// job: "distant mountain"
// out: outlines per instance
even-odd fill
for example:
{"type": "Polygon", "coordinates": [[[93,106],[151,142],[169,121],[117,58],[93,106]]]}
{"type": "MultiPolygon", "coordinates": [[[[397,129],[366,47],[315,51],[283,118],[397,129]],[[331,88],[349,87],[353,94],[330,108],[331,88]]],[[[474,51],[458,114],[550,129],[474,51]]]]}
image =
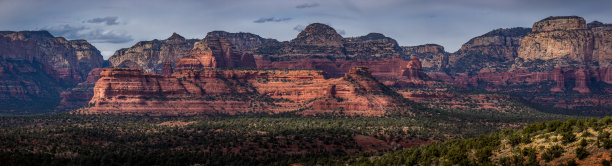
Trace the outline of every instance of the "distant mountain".
{"type": "Polygon", "coordinates": [[[140,68],[147,72],[154,72],[161,73],[163,62],[174,62],[178,59],[181,58],[189,51],[193,48],[195,42],[200,41],[196,39],[187,39],[175,33],[173,33],[169,38],[162,40],[142,41],[129,48],[124,48],[116,51],[115,54],[108,59],[113,66],[118,67],[127,67],[140,68]]]}
{"type": "Polygon", "coordinates": [[[61,37],[55,37],[46,31],[22,31],[18,32],[8,31],[0,31],[0,109],[1,113],[8,113],[10,112],[21,113],[43,112],[53,110],[59,102],[60,98],[59,93],[63,90],[74,86],[78,83],[84,81],[88,76],[89,71],[95,68],[103,67],[105,62],[99,51],[85,40],[67,40],[61,37]]]}

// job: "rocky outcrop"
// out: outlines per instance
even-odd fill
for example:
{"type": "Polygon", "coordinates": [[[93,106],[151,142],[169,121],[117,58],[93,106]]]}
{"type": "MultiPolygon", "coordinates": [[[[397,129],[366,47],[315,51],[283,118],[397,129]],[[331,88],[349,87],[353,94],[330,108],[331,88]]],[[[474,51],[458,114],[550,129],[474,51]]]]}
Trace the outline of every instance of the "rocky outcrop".
{"type": "Polygon", "coordinates": [[[309,25],[301,32],[300,32],[296,38],[288,42],[273,42],[264,45],[253,50],[254,54],[261,56],[271,61],[287,60],[316,57],[321,58],[345,58],[346,56],[344,52],[344,38],[340,35],[332,28],[324,24],[315,23],[309,25]]]}
{"type": "Polygon", "coordinates": [[[592,56],[593,64],[597,65],[601,68],[612,68],[612,24],[592,23],[588,25],[592,32],[593,36],[593,52],[592,56]]]}
{"type": "Polygon", "coordinates": [[[402,73],[402,77],[403,77],[410,81],[422,81],[426,79],[428,77],[427,76],[423,71],[421,63],[418,57],[414,56],[413,56],[410,61],[405,68],[402,73]]]}
{"type": "Polygon", "coordinates": [[[427,45],[411,46],[406,46],[402,47],[407,57],[408,56],[415,56],[419,58],[422,62],[423,70],[430,72],[436,72],[443,71],[448,68],[449,58],[449,53],[444,50],[444,47],[436,44],[425,44],[427,45]]]}
{"type": "Polygon", "coordinates": [[[91,70],[87,77],[85,81],[78,84],[74,87],[60,92],[61,100],[57,108],[59,110],[70,110],[79,108],[87,105],[93,96],[94,95],[93,90],[96,82],[101,78],[100,74],[103,68],[96,68],[91,70]]]}
{"type": "Polygon", "coordinates": [[[93,106],[82,111],[82,113],[116,113],[164,115],[207,114],[232,114],[252,112],[261,112],[274,113],[301,110],[297,113],[306,114],[315,114],[326,113],[356,115],[373,115],[378,116],[402,104],[388,94],[389,89],[375,80],[365,68],[354,69],[343,78],[327,79],[322,71],[310,70],[225,70],[219,69],[187,70],[174,73],[168,77],[156,74],[146,74],[137,69],[117,68],[109,68],[101,72],[101,77],[94,89],[94,96],[89,103],[93,106]]]}
{"type": "Polygon", "coordinates": [[[118,67],[135,67],[134,64],[146,72],[153,72],[160,73],[162,70],[163,62],[174,62],[183,56],[194,47],[194,43],[198,41],[194,39],[187,39],[175,33],[165,40],[142,41],[129,48],[124,48],[116,51],[115,54],[108,59],[113,66],[118,67]],[[125,66],[126,63],[132,66],[125,66]]]}
{"type": "Polygon", "coordinates": [[[527,61],[536,60],[543,60],[564,59],[571,64],[585,64],[591,62],[593,53],[593,32],[587,28],[587,25],[584,19],[579,17],[550,17],[534,23],[532,32],[523,39],[519,48],[518,53],[519,57],[527,61]]]}
{"type": "Polygon", "coordinates": [[[451,55],[449,59],[450,67],[449,71],[452,73],[462,73],[475,74],[484,69],[487,70],[507,70],[511,65],[513,60],[518,56],[517,51],[524,37],[530,32],[530,28],[511,28],[509,29],[497,29],[480,36],[473,38],[466,43],[456,52],[451,55]]]}
{"type": "Polygon", "coordinates": [[[344,38],[337,33],[334,29],[324,24],[316,23],[308,26],[293,40],[285,42],[268,43],[253,50],[254,56],[257,62],[258,68],[271,69],[311,69],[322,70],[328,73],[332,77],[341,77],[353,67],[362,66],[369,67],[372,71],[373,75],[379,79],[386,79],[399,77],[403,68],[406,64],[408,60],[402,60],[404,53],[402,48],[398,45],[396,41],[381,34],[375,33],[371,33],[365,36],[348,38],[344,38]]]}
{"type": "Polygon", "coordinates": [[[432,78],[439,80],[448,81],[467,87],[497,92],[504,92],[516,94],[530,101],[546,105],[570,109],[583,107],[596,108],[610,108],[609,105],[594,101],[609,100],[603,95],[611,92],[610,76],[608,66],[611,61],[611,26],[598,22],[586,23],[584,19],[575,16],[567,17],[550,17],[534,23],[530,33],[528,28],[498,29],[469,41],[458,51],[452,54],[450,60],[450,72],[448,76],[441,73],[435,73],[432,78]]]}
{"type": "Polygon", "coordinates": [[[0,110],[4,112],[10,111],[21,112],[29,112],[36,111],[41,112],[52,110],[58,103],[60,98],[59,92],[67,88],[75,86],[76,84],[85,80],[89,71],[94,68],[103,67],[104,61],[100,53],[95,47],[83,40],[67,40],[61,37],[55,37],[46,31],[23,31],[19,32],[5,31],[1,31],[0,37],[0,110]]]}
{"type": "Polygon", "coordinates": [[[394,39],[387,37],[382,34],[378,33],[370,33],[365,36],[355,37],[345,39],[344,47],[345,53],[348,57],[366,59],[378,58],[391,57],[400,57],[404,55],[402,49],[394,39]]]}
{"type": "Polygon", "coordinates": [[[256,66],[255,60],[252,54],[248,53],[242,53],[236,50],[230,42],[225,38],[208,38],[194,44],[194,48],[186,54],[186,56],[178,60],[176,64],[178,71],[195,69],[208,68],[255,68],[256,66]]]}
{"type": "Polygon", "coordinates": [[[207,40],[215,38],[225,38],[239,51],[244,52],[260,46],[266,44],[266,43],[277,42],[279,42],[273,39],[266,39],[254,34],[241,32],[237,33],[231,33],[223,31],[213,31],[208,33],[204,39],[205,40],[207,40]]]}

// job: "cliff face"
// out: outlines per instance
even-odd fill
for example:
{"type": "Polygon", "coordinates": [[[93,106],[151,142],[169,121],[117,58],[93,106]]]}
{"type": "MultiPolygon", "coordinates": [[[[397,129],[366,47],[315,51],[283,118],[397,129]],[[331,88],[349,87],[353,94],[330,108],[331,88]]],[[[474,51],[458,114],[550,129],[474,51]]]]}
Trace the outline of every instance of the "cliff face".
{"type": "Polygon", "coordinates": [[[438,72],[443,71],[448,68],[449,58],[449,53],[444,50],[444,47],[436,44],[425,44],[427,45],[411,46],[406,46],[402,47],[404,51],[407,56],[416,56],[421,60],[423,69],[428,72],[438,72]]]}
{"type": "Polygon", "coordinates": [[[386,57],[400,57],[404,55],[402,49],[394,39],[387,37],[382,34],[376,33],[371,33],[364,36],[350,38],[346,38],[344,43],[345,51],[346,55],[350,57],[368,59],[386,57]]]}
{"type": "Polygon", "coordinates": [[[487,70],[507,70],[512,62],[517,56],[517,50],[521,44],[521,42],[526,35],[530,32],[530,28],[512,28],[508,29],[497,29],[480,36],[472,39],[466,43],[456,52],[451,55],[449,59],[450,67],[449,71],[452,73],[462,73],[475,74],[484,69],[487,70]]]}
{"type": "Polygon", "coordinates": [[[587,28],[587,25],[584,19],[579,17],[550,17],[541,21],[534,23],[532,32],[524,38],[518,51],[519,57],[528,61],[535,60],[550,60],[563,58],[572,63],[582,64],[591,63],[593,52],[593,34],[591,30],[587,28]]]}
{"type": "Polygon", "coordinates": [[[484,89],[490,91],[517,93],[530,101],[562,108],[590,107],[607,109],[612,108],[606,101],[612,100],[605,95],[612,92],[609,78],[610,50],[611,46],[610,41],[610,26],[606,24],[595,22],[587,24],[583,18],[572,16],[568,17],[550,17],[534,23],[530,33],[525,33],[525,29],[496,30],[467,42],[454,56],[467,55],[457,59],[449,77],[438,77],[464,86],[484,89]],[[461,60],[472,55],[479,55],[488,54],[482,61],[469,61],[461,60]]]}
{"type": "Polygon", "coordinates": [[[89,71],[94,68],[103,67],[104,61],[99,51],[90,44],[82,40],[75,40],[69,41],[61,37],[54,37],[46,31],[25,31],[19,32],[1,31],[0,36],[0,106],[2,111],[42,111],[51,110],[59,102],[59,92],[66,88],[74,86],[78,83],[84,81],[89,71]]]}
{"type": "Polygon", "coordinates": [[[273,69],[310,69],[323,70],[333,77],[341,77],[353,67],[362,66],[369,67],[372,71],[373,75],[379,79],[396,78],[401,75],[401,71],[407,62],[399,58],[406,58],[402,48],[398,45],[396,41],[381,34],[373,33],[360,37],[344,38],[337,33],[333,28],[323,24],[316,23],[308,26],[294,39],[288,42],[275,42],[263,45],[254,49],[253,51],[257,64],[258,68],[273,69]]]}
{"type": "Polygon", "coordinates": [[[215,38],[226,38],[231,43],[232,43],[237,50],[242,52],[251,50],[252,49],[259,46],[272,42],[277,42],[276,40],[272,39],[266,39],[254,34],[241,32],[237,33],[231,33],[223,31],[213,31],[208,33],[204,39],[205,40],[207,40],[215,38]]]}
{"type": "Polygon", "coordinates": [[[199,40],[191,39],[187,39],[175,33],[172,36],[165,40],[161,40],[143,41],[139,42],[130,48],[124,48],[116,51],[114,55],[109,58],[111,65],[117,67],[132,67],[139,68],[147,72],[155,72],[160,73],[163,66],[163,62],[173,62],[182,57],[193,48],[194,44],[199,40]]]}
{"type": "Polygon", "coordinates": [[[62,110],[70,110],[79,108],[87,105],[93,96],[94,95],[93,90],[95,84],[101,76],[100,77],[100,73],[104,68],[96,68],[91,70],[88,75],[85,81],[78,84],[74,87],[65,90],[60,93],[61,100],[57,108],[57,109],[62,110]]]}
{"type": "Polygon", "coordinates": [[[256,68],[255,60],[251,53],[242,53],[235,49],[228,39],[224,38],[212,38],[202,40],[194,44],[194,48],[186,54],[186,56],[178,60],[176,64],[178,71],[194,69],[209,68],[256,68]]]}
{"type": "Polygon", "coordinates": [[[321,71],[305,70],[288,71],[278,70],[222,70],[218,69],[204,70],[187,70],[175,73],[168,77],[155,74],[146,74],[136,69],[115,68],[102,70],[101,77],[94,89],[94,96],[90,102],[92,107],[86,109],[83,113],[120,113],[170,115],[196,114],[197,113],[212,114],[216,113],[229,114],[252,112],[260,112],[275,113],[299,110],[303,114],[335,113],[340,114],[383,115],[386,109],[391,109],[401,104],[392,97],[385,94],[386,87],[375,80],[365,68],[353,69],[345,78],[327,79],[321,71]]]}

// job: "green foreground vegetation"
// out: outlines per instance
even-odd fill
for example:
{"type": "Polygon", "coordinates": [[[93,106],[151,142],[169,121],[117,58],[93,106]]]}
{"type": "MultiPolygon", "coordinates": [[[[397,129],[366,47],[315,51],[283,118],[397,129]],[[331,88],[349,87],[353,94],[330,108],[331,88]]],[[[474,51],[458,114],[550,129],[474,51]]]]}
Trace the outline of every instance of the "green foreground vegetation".
{"type": "Polygon", "coordinates": [[[433,143],[420,147],[403,149],[395,152],[377,155],[368,155],[354,156],[348,159],[336,159],[335,164],[368,165],[493,165],[609,165],[612,158],[612,138],[610,132],[612,132],[612,117],[605,117],[600,119],[593,118],[587,119],[571,119],[564,121],[557,120],[546,122],[530,124],[519,130],[504,130],[493,134],[480,136],[476,138],[450,140],[443,143],[433,143]]]}
{"type": "MultiPolygon", "coordinates": [[[[294,163],[315,164],[339,164],[343,162],[357,162],[348,159],[356,156],[365,156],[394,151],[431,142],[436,142],[452,139],[469,138],[491,133],[504,129],[516,128],[530,123],[569,118],[565,116],[537,112],[523,111],[509,113],[489,111],[446,111],[431,109],[425,109],[406,113],[390,114],[383,117],[348,117],[328,115],[322,116],[301,116],[290,113],[273,115],[259,114],[228,116],[204,116],[174,117],[111,115],[82,115],[66,113],[35,115],[0,115],[0,161],[7,165],[173,165],[190,165],[194,164],[215,165],[286,165],[294,163]],[[386,142],[389,146],[382,149],[373,149],[361,145],[353,138],[358,135],[386,142]]],[[[431,146],[441,145],[435,143],[431,146]]]]}

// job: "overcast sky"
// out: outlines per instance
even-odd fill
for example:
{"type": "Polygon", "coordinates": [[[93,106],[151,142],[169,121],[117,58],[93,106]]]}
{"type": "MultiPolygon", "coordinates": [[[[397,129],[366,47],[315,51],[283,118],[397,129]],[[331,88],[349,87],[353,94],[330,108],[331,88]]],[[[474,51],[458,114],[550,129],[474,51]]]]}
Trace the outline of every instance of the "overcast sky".
{"type": "Polygon", "coordinates": [[[460,46],[471,38],[497,28],[530,27],[535,22],[549,16],[558,16],[575,15],[583,17],[589,22],[596,20],[606,23],[612,23],[612,0],[432,0],[172,0],[98,0],[94,1],[80,0],[0,0],[0,30],[20,31],[25,30],[49,30],[54,36],[61,36],[71,39],[86,39],[99,49],[106,59],[118,49],[133,46],[137,41],[168,38],[174,31],[187,38],[203,38],[208,31],[221,30],[232,32],[250,32],[266,38],[274,38],[282,41],[294,39],[302,28],[311,23],[318,22],[330,25],[345,37],[360,36],[372,32],[378,32],[395,39],[403,46],[407,46],[434,43],[442,45],[450,52],[456,51],[460,46]]]}

